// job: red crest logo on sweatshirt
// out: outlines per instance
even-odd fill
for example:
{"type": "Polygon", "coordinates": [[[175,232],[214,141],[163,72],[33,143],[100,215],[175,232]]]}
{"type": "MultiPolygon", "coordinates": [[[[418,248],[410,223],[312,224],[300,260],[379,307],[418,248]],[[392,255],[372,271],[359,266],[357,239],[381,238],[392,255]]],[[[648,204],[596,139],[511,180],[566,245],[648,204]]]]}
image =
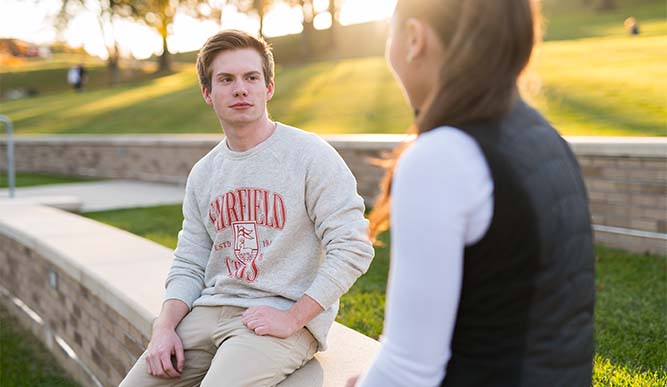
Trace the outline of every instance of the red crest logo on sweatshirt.
{"type": "Polygon", "coordinates": [[[238,279],[244,279],[250,282],[254,282],[259,274],[259,271],[256,262],[259,252],[259,237],[257,231],[257,226],[255,222],[234,222],[232,225],[234,236],[233,250],[236,260],[229,257],[225,257],[225,263],[227,267],[229,275],[238,279]]]}
{"type": "Polygon", "coordinates": [[[236,222],[233,224],[234,236],[234,253],[237,259],[241,260],[243,262],[248,263],[252,261],[256,258],[259,248],[256,226],[255,222],[236,222]]]}

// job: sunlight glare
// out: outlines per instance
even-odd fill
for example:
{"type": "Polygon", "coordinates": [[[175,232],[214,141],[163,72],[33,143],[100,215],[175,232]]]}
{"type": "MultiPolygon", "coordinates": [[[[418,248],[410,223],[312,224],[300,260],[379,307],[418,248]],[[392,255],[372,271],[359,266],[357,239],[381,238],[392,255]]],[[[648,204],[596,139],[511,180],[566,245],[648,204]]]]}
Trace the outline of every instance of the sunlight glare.
{"type": "Polygon", "coordinates": [[[327,11],[327,13],[321,13],[317,15],[314,19],[314,28],[319,30],[326,29],[330,27],[332,23],[332,20],[330,15],[327,11]]]}
{"type": "MultiPolygon", "coordinates": [[[[40,44],[54,41],[59,34],[55,30],[52,23],[60,5],[59,0],[39,0],[39,6],[31,1],[15,0],[1,0],[3,10],[0,14],[0,37],[13,37],[40,44]]],[[[93,11],[96,7],[94,0],[85,0],[86,8],[80,10],[60,36],[72,47],[82,47],[91,54],[107,59],[108,55],[105,44],[112,45],[112,38],[102,32],[93,11]]],[[[142,24],[125,20],[117,20],[113,30],[123,55],[129,54],[138,59],[143,59],[155,54],[159,55],[162,50],[161,38],[154,30],[142,24]]],[[[215,33],[221,27],[213,21],[197,20],[185,15],[177,14],[167,42],[172,53],[198,50],[209,36],[215,33]]],[[[342,2],[338,20],[343,25],[385,19],[391,16],[397,0],[347,0],[342,2]]],[[[268,37],[299,33],[302,31],[302,10],[298,7],[291,7],[283,2],[277,2],[264,17],[264,34],[268,37]]],[[[258,32],[259,26],[256,14],[244,14],[231,5],[225,5],[222,12],[222,29],[235,28],[254,34],[258,32]]],[[[314,0],[314,7],[318,14],[313,21],[315,29],[325,29],[331,27],[331,17],[328,12],[328,0],[314,0]]],[[[222,4],[220,0],[211,0],[215,4],[222,4]]]]}
{"type": "Polygon", "coordinates": [[[265,15],[264,30],[265,36],[270,37],[283,35],[300,33],[302,30],[301,22],[302,18],[302,12],[300,8],[296,7],[291,7],[284,3],[278,3],[272,7],[270,11],[265,15]]]}
{"type": "Polygon", "coordinates": [[[55,32],[49,22],[49,16],[57,13],[60,7],[60,2],[57,0],[42,1],[39,5],[32,2],[4,1],[2,1],[2,12],[0,12],[0,38],[13,37],[37,43],[44,43],[52,41],[56,36],[55,32]]]}
{"type": "Polygon", "coordinates": [[[396,0],[346,0],[343,4],[339,17],[340,22],[342,25],[346,25],[376,20],[382,20],[391,17],[396,4],[396,0]]]}

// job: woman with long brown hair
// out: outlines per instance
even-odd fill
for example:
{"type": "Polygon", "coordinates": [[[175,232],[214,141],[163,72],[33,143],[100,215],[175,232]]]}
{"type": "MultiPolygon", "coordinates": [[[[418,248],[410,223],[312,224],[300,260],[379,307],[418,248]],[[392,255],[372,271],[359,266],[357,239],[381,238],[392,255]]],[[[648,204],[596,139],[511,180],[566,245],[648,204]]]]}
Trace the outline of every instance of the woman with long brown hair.
{"type": "Polygon", "coordinates": [[[516,85],[537,40],[538,4],[530,0],[398,0],[387,48],[387,59],[415,113],[416,140],[402,146],[389,166],[381,194],[371,215],[371,228],[374,235],[391,225],[391,265],[382,346],[370,369],[358,380],[352,378],[347,385],[360,387],[475,386],[587,387],[591,385],[593,351],[594,257],[588,201],[578,164],[568,145],[539,113],[522,101],[516,85]]]}

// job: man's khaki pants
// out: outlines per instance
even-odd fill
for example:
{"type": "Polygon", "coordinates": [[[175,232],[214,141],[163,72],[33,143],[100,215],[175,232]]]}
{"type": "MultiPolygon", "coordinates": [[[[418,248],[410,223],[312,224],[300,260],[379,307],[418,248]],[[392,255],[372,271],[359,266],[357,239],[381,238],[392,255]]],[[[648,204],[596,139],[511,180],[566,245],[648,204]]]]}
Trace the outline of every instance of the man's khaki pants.
{"type": "Polygon", "coordinates": [[[275,386],[313,357],[319,344],[307,329],[303,328],[291,336],[285,339],[268,336],[258,336],[241,322],[241,315],[246,308],[230,306],[217,306],[213,307],[197,306],[181,321],[176,332],[183,342],[185,358],[184,370],[179,378],[171,379],[158,378],[148,374],[144,352],[122,382],[120,387],[172,386],[177,387],[193,386],[212,387],[244,387],[275,386]]]}

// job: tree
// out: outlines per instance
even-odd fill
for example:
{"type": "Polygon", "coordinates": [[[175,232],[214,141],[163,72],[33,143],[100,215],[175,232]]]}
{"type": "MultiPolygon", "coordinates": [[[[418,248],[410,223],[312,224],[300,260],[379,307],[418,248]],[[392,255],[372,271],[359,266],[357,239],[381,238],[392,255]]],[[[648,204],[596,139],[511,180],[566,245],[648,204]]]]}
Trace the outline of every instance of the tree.
{"type": "Polygon", "coordinates": [[[118,18],[127,17],[129,14],[129,8],[125,5],[123,0],[100,0],[96,3],[98,7],[97,9],[92,8],[90,3],[83,0],[63,0],[57,18],[57,22],[56,26],[59,31],[63,31],[80,8],[86,8],[95,14],[108,55],[107,62],[107,67],[111,75],[111,84],[117,84],[120,80],[120,72],[119,63],[120,55],[119,46],[114,33],[114,23],[118,18]]]}
{"type": "Polygon", "coordinates": [[[263,29],[264,23],[264,18],[266,14],[275,1],[273,0],[232,0],[232,4],[236,5],[239,11],[246,13],[254,12],[257,14],[259,21],[259,35],[264,37],[263,29]]]}
{"type": "Polygon", "coordinates": [[[203,18],[207,18],[215,22],[218,26],[218,30],[222,29],[222,17],[223,9],[228,0],[210,0],[205,4],[200,4],[198,10],[199,8],[199,16],[203,18]]]}
{"type": "Polygon", "coordinates": [[[338,18],[340,8],[340,4],[341,0],[329,0],[328,11],[330,15],[331,19],[331,23],[329,37],[329,47],[335,47],[336,43],[336,38],[338,29],[340,25],[338,18]]]}
{"type": "Polygon", "coordinates": [[[313,0],[287,0],[286,3],[292,6],[298,6],[301,8],[303,17],[302,28],[302,47],[304,56],[308,56],[311,51],[311,44],[312,34],[314,30],[314,26],[313,22],[316,15],[313,0]]]}
{"type": "Polygon", "coordinates": [[[616,7],[615,1],[613,0],[600,0],[598,4],[598,9],[601,10],[608,10],[615,9],[616,7]]]}
{"type": "Polygon", "coordinates": [[[205,5],[208,6],[208,1],[204,0],[117,0],[123,2],[130,10],[130,14],[134,19],[143,23],[158,32],[162,39],[162,53],[159,60],[159,72],[165,72],[170,71],[171,62],[169,49],[167,41],[176,13],[180,11],[197,18],[210,18],[211,14],[204,13],[201,6],[205,5]]]}
{"type": "Polygon", "coordinates": [[[582,4],[587,7],[591,6],[597,9],[602,11],[615,9],[616,7],[616,2],[613,0],[581,0],[582,4]]]}
{"type": "MultiPolygon", "coordinates": [[[[301,8],[303,17],[303,28],[302,39],[304,56],[310,55],[312,48],[312,35],[315,30],[314,25],[314,19],[322,10],[318,11],[315,7],[314,0],[287,0],[287,3],[291,5],[296,5],[301,8]]],[[[333,48],[336,43],[336,37],[337,31],[340,26],[338,18],[340,8],[344,0],[329,0],[327,9],[325,10],[331,15],[331,24],[328,36],[329,42],[328,41],[329,48],[333,48]]]]}

